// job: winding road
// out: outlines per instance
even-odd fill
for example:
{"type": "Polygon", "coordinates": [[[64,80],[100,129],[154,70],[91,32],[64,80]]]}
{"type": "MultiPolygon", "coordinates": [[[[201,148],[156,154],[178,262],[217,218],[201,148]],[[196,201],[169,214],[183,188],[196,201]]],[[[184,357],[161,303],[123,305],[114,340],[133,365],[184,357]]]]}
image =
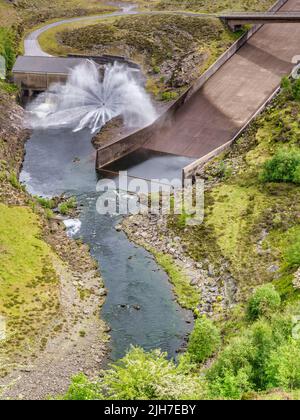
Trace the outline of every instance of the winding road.
{"type": "Polygon", "coordinates": [[[136,6],[134,4],[129,6],[125,6],[119,11],[107,14],[96,15],[92,16],[88,16],[66,19],[51,23],[44,26],[38,29],[31,33],[25,38],[24,45],[24,56],[46,56],[50,57],[51,55],[43,51],[40,45],[38,40],[41,34],[42,34],[50,29],[63,25],[76,22],[93,21],[110,18],[111,17],[119,17],[127,15],[135,15],[140,13],[135,10],[136,6]]]}

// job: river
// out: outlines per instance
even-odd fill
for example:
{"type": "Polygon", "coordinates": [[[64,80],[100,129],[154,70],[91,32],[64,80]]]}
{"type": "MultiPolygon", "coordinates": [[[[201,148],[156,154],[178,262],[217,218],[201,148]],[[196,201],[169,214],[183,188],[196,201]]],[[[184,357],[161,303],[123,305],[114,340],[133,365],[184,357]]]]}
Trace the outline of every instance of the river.
{"type": "Polygon", "coordinates": [[[150,253],[130,242],[124,233],[116,231],[115,226],[121,221],[120,217],[98,214],[96,210],[96,202],[99,195],[96,191],[97,176],[95,172],[95,151],[91,143],[91,133],[84,131],[77,133],[65,130],[38,130],[33,133],[26,146],[26,152],[21,179],[31,194],[50,197],[62,194],[73,195],[77,197],[80,208],[81,229],[75,236],[81,239],[90,246],[92,256],[98,261],[103,279],[108,292],[107,300],[100,315],[111,327],[111,359],[115,360],[123,356],[131,345],[138,345],[147,350],[159,348],[168,353],[169,357],[176,357],[177,350],[182,347],[192,327],[192,316],[190,312],[182,309],[176,302],[166,273],[158,267],[150,253]]]}

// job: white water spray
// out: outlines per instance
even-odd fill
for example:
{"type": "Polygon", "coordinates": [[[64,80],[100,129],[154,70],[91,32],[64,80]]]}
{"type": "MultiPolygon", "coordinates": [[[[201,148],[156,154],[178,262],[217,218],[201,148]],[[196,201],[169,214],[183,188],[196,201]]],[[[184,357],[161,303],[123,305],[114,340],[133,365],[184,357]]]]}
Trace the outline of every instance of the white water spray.
{"type": "Polygon", "coordinates": [[[149,96],[134,75],[132,70],[122,65],[116,63],[112,66],[107,66],[104,71],[104,75],[101,79],[99,68],[94,62],[87,60],[71,71],[66,84],[55,84],[47,91],[39,95],[29,106],[27,110],[27,120],[30,128],[70,128],[74,131],[79,131],[86,128],[90,129],[92,133],[98,132],[107,122],[116,117],[122,116],[125,126],[132,128],[142,128],[154,122],[157,116],[149,96]]]}

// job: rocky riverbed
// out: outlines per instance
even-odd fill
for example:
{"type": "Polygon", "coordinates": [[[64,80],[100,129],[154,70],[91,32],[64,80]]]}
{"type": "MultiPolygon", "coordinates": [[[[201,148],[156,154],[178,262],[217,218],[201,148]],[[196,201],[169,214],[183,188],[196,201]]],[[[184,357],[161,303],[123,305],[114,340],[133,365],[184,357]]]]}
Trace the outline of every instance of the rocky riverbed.
{"type": "Polygon", "coordinates": [[[132,241],[144,247],[149,251],[154,250],[158,253],[166,254],[171,256],[174,262],[187,277],[194,288],[200,291],[200,299],[198,307],[199,313],[208,315],[210,317],[216,317],[225,310],[233,305],[235,301],[236,287],[234,280],[227,272],[226,261],[223,266],[217,270],[212,264],[208,264],[208,269],[205,268],[207,261],[203,263],[194,261],[187,256],[185,247],[182,244],[180,238],[175,236],[173,232],[168,227],[168,221],[166,217],[162,217],[148,214],[144,215],[130,216],[124,220],[121,227],[132,241]]]}

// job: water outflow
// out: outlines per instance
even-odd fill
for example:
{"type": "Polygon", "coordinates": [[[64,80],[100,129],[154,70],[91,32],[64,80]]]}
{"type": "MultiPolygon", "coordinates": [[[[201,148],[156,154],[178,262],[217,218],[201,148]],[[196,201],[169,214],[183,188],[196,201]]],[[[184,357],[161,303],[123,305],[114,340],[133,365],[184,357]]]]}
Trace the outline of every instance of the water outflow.
{"type": "MultiPolygon", "coordinates": [[[[92,256],[98,261],[108,294],[101,316],[112,328],[111,334],[112,359],[115,360],[124,356],[130,345],[138,345],[147,350],[160,348],[172,357],[176,357],[176,350],[184,344],[186,335],[191,332],[193,319],[192,314],[180,308],[174,300],[174,296],[166,274],[157,265],[153,257],[146,251],[130,242],[125,234],[117,231],[114,226],[122,221],[120,217],[97,214],[97,201],[102,193],[96,191],[97,177],[94,170],[95,160],[94,151],[91,141],[92,136],[87,129],[73,134],[70,130],[35,130],[26,145],[26,152],[21,179],[32,194],[50,197],[64,194],[76,196],[81,210],[79,220],[67,221],[68,233],[80,238],[90,246],[92,256]]],[[[152,163],[157,174],[158,167],[152,159],[152,163]]],[[[144,172],[142,163],[139,171],[144,172]]],[[[160,165],[160,170],[164,170],[164,165],[160,165]]]]}
{"type": "Polygon", "coordinates": [[[87,128],[93,133],[99,132],[105,124],[115,117],[122,117],[125,125],[130,128],[141,128],[153,123],[157,116],[149,96],[134,73],[137,73],[126,66],[116,63],[105,68],[103,78],[99,67],[95,62],[87,60],[70,71],[66,84],[54,84],[46,92],[39,95],[27,108],[27,122],[30,128],[36,129],[45,128],[70,128],[75,132],[87,128]]]}

